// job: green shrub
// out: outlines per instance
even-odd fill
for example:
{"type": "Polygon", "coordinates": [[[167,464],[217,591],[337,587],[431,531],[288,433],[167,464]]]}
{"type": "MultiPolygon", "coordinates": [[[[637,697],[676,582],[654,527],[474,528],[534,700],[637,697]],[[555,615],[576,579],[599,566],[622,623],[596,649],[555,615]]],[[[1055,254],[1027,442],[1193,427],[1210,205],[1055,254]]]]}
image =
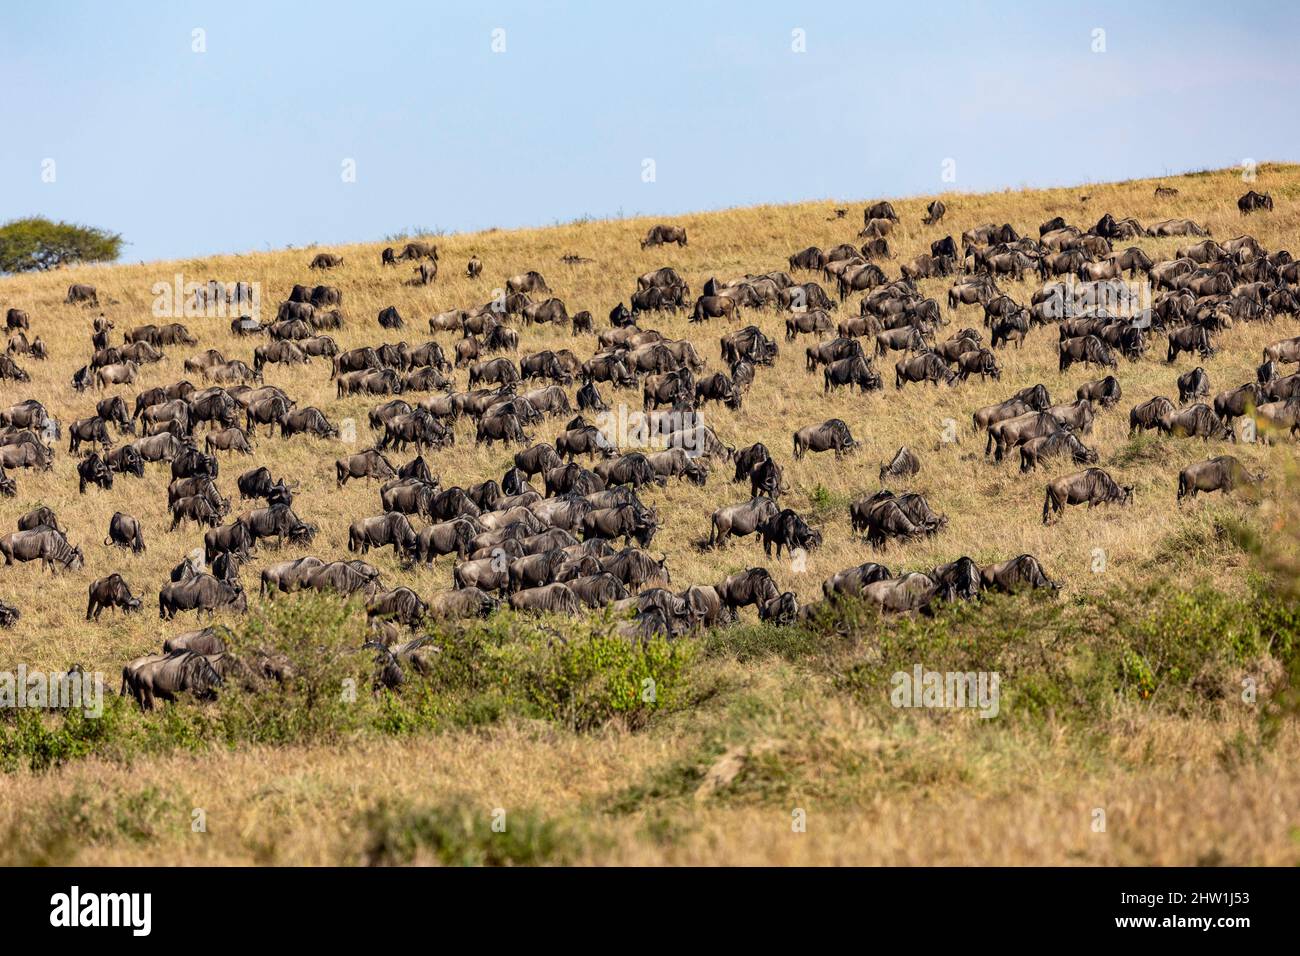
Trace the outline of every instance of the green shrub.
{"type": "Polygon", "coordinates": [[[572,836],[550,821],[533,812],[483,807],[473,809],[465,802],[450,802],[425,807],[385,800],[359,816],[357,823],[363,843],[361,862],[372,866],[409,864],[425,852],[444,865],[469,866],[494,866],[560,864],[568,862],[575,844],[572,836]]]}

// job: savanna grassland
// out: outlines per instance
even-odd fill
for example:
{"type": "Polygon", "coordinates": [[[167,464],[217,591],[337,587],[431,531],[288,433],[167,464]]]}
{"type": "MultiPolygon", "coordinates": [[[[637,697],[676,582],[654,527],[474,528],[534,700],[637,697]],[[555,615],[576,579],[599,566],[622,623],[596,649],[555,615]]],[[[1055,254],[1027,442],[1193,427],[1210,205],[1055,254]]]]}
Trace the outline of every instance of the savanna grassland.
{"type": "MultiPolygon", "coordinates": [[[[1294,864],[1300,861],[1300,738],[1296,724],[1298,585],[1294,442],[1265,445],[1129,435],[1127,409],[1158,394],[1176,399],[1176,375],[1201,363],[1215,392],[1252,380],[1264,345],[1298,333],[1294,318],[1221,332],[1213,358],[1165,364],[1161,338],[1140,362],[1120,361],[1121,403],[1099,415],[1088,442],[1117,481],[1136,487],[1131,507],[1072,508],[1051,527],[1041,523],[1045,481],[1078,468],[1056,461],[1030,475],[987,461],[969,414],[1040,381],[1060,403],[1099,373],[1079,365],[1058,373],[1055,329],[1034,329],[1021,349],[999,350],[1003,380],[893,389],[892,357],[880,363],[884,391],[822,395],[821,378],[804,372],[805,337],[787,345],[782,314],[749,309],[742,315],[782,344],[776,367],[761,369],[740,411],[709,404],[705,420],[733,447],[764,441],[784,467],[790,491],[781,499],[821,530],[826,542],[801,565],[766,557],[753,537],[706,552],[710,512],[748,497],[722,464],[702,489],[682,482],[642,492],[662,523],[650,551],[666,554],[675,589],[759,565],[808,602],[829,574],[874,558],[900,572],[969,556],[981,565],[1030,552],[1062,586],[1059,596],[993,597],[923,618],[884,619],[854,604],[795,628],[760,625],[749,608],[735,627],[641,650],[609,636],[608,621],[534,621],[501,614],[485,622],[432,628],[441,652],[433,671],[392,692],[336,700],[340,680],[370,681],[362,609],[327,599],[252,600],[249,620],[217,616],[237,633],[294,655],[302,676],[293,688],[232,689],[213,704],[182,703],[146,715],[113,700],[100,720],[17,712],[0,717],[0,863],[65,863],[1294,864]],[[875,553],[848,528],[848,502],[877,489],[879,464],[905,443],[921,456],[922,471],[907,484],[949,519],[942,534],[875,553]],[[998,671],[1003,683],[999,716],[892,708],[889,675],[919,664],[933,670],[998,671]],[[1262,494],[1174,501],[1180,467],[1225,452],[1269,475],[1262,494]],[[863,446],[848,457],[790,455],[792,431],[842,417],[863,446]],[[660,689],[652,702],[638,694],[647,677],[660,689]],[[945,420],[956,421],[958,442],[944,441],[945,420]]],[[[35,397],[62,423],[93,414],[97,392],[74,393],[69,378],[89,359],[91,322],[102,311],[122,331],[152,321],[155,282],[259,281],[266,313],[297,283],[327,282],[342,289],[346,326],[332,334],[342,349],[388,341],[426,342],[430,314],[485,303],[510,275],[537,268],[572,313],[590,309],[599,327],[645,271],[672,265],[697,293],[706,280],[786,268],[792,252],[856,240],[866,198],[682,215],[690,245],[639,249],[651,220],[598,221],[437,237],[441,271],[433,286],[411,285],[412,266],[381,267],[379,243],[331,248],[345,263],[320,277],[306,267],[317,248],[72,270],[0,279],[0,308],[25,308],[51,355],[44,363],[20,356],[31,383],[0,382],[0,407],[35,397]],[[102,309],[63,304],[71,282],[96,285],[102,309]],[[402,332],[379,329],[375,314],[394,304],[409,324],[402,332]],[[463,275],[471,254],[485,263],[481,279],[463,275]]],[[[122,665],[195,623],[157,620],[157,589],[202,536],[194,524],[169,534],[166,466],[78,495],[75,460],[62,445],[50,472],[16,470],[17,497],[0,499],[0,528],[47,504],[87,556],[84,570],[51,576],[34,563],[0,568],[0,597],[22,609],[21,621],[0,635],[0,669],[85,667],[115,684],[122,665]],[[83,622],[88,583],[119,570],[144,600],[144,613],[83,622]],[[140,557],[102,544],[116,510],[142,519],[148,550],[140,557]]],[[[986,222],[1011,223],[1024,235],[1055,214],[1086,229],[1102,215],[1196,219],[1221,240],[1249,231],[1268,249],[1300,249],[1300,166],[1264,165],[1251,186],[1235,170],[1063,189],[944,195],[949,215],[938,227],[920,225],[928,197],[898,200],[889,277],[936,239],[986,222]],[[1277,211],[1241,218],[1234,201],[1247,187],[1272,193],[1277,211]],[[1172,200],[1153,197],[1159,181],[1181,190],[1172,200]]],[[[365,414],[382,398],[337,398],[326,361],[266,368],[266,380],[338,423],[355,420],[357,442],[258,436],[252,457],[221,453],[220,489],[237,500],[234,477],[259,463],[296,483],[294,511],[321,530],[311,547],[261,548],[242,574],[251,593],[265,564],[305,554],[343,558],[350,521],[380,512],[377,481],[336,487],[333,461],[370,443],[365,414]]],[[[122,395],[183,379],[183,359],[210,346],[248,362],[258,340],[232,337],[228,318],[182,318],[200,344],[169,347],[122,395]]],[[[460,422],[455,446],[426,456],[445,486],[501,477],[514,449],[474,447],[472,423],[460,422]]],[[[388,583],[427,593],[451,586],[451,560],[406,567],[386,549],[369,555],[388,583]]],[[[640,323],[693,343],[715,371],[725,326],[661,314],[640,323]]],[[[596,338],[536,325],[521,331],[520,352],[566,347],[587,358],[596,338]]],[[[1185,237],[1133,241],[1156,260],[1171,258],[1185,237]]],[[[977,305],[948,312],[949,330],[982,322],[977,305]]],[[[998,284],[1021,303],[1038,287],[1029,277],[998,284]]],[[[601,387],[605,400],[640,408],[641,393],[601,387]]],[[[554,439],[564,417],[527,430],[539,441],[554,439]]],[[[943,303],[950,279],[930,279],[918,287],[943,303]]],[[[857,294],[835,316],[858,314],[857,294]]]]}

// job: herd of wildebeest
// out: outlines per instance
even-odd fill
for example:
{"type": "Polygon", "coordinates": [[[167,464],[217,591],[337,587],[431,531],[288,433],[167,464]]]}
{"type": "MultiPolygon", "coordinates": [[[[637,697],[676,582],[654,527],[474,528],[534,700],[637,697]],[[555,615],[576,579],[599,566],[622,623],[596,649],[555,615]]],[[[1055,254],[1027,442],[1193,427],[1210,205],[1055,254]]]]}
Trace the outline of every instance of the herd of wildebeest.
{"type": "MultiPolygon", "coordinates": [[[[101,395],[87,418],[57,423],[38,400],[21,401],[0,412],[0,492],[21,493],[11,469],[49,469],[64,429],[83,495],[144,474],[154,462],[170,467],[171,530],[200,525],[203,546],[182,559],[159,589],[158,615],[248,610],[244,573],[259,548],[313,544],[318,528],[294,510],[294,484],[260,466],[246,470],[222,493],[218,455],[251,454],[256,433],[338,437],[328,416],[263,379],[270,367],[326,358],[338,394],[376,396],[368,417],[374,446],[333,462],[335,481],[377,481],[377,513],[350,524],[346,557],[306,557],[262,564],[260,595],[310,590],[365,597],[381,682],[393,687],[435,651],[423,629],[431,622],[488,615],[504,603],[517,611],[567,614],[608,606],[625,613],[616,632],[634,641],[726,625],[749,605],[764,622],[791,623],[849,595],[891,612],[930,612],[936,603],[975,598],[980,592],[1059,587],[1029,553],[979,568],[968,556],[926,571],[896,573],[872,560],[829,576],[818,604],[802,604],[761,566],[674,591],[665,559],[649,552],[661,521],[640,495],[673,479],[704,486],[717,466],[750,497],[713,511],[707,549],[753,534],[769,555],[815,550],[823,536],[780,498],[789,491],[777,448],[728,442],[700,414],[711,401],[739,410],[753,381],[775,363],[781,344],[741,317],[746,310],[778,310],[784,317],[786,347],[807,334],[806,369],[820,374],[822,391],[885,388],[877,363],[896,356],[894,386],[956,384],[973,375],[1002,380],[998,351],[1056,328],[1061,371],[1078,362],[1105,374],[1057,404],[1043,383],[1027,385],[971,416],[995,462],[1017,452],[1022,472],[1059,458],[1084,467],[1046,483],[1043,523],[1074,505],[1126,504],[1133,493],[1102,468],[1087,442],[1095,417],[1120,403],[1119,360],[1137,361],[1162,336],[1171,366],[1182,354],[1213,355],[1216,334],[1238,322],[1267,322],[1296,314],[1300,263],[1245,234],[1221,243],[1191,219],[1145,225],[1106,214],[1089,229],[1052,218],[1032,238],[993,222],[936,240],[892,281],[884,272],[898,215],[881,201],[864,211],[863,244],[798,250],[784,270],[707,283],[696,297],[673,267],[646,272],[598,330],[590,312],[570,313],[538,270],[511,276],[491,302],[429,317],[429,333],[453,338],[340,350],[328,332],[343,326],[342,293],[328,284],[296,285],[268,325],[244,314],[230,322],[230,346],[256,341],[247,361],[212,347],[184,359],[185,380],[122,397],[142,366],[199,341],[183,323],[144,324],[120,335],[102,314],[92,323],[89,361],[73,376],[72,389],[101,395]],[[461,420],[472,423],[475,443],[517,445],[512,467],[498,479],[462,485],[431,469],[424,456],[454,443],[461,420]],[[451,588],[427,595],[385,583],[365,554],[389,546],[406,566],[449,556],[451,588]],[[727,324],[715,367],[686,339],[674,340],[649,327],[665,311],[727,324]],[[567,348],[527,352],[520,341],[535,324],[568,325],[577,342],[596,343],[586,358],[567,348]],[[1175,258],[1158,262],[1125,241],[1141,236],[1187,236],[1175,258]],[[641,389],[642,409],[622,413],[617,435],[606,425],[616,389],[641,389]],[[1028,273],[1044,281],[1026,304],[999,290],[998,278],[1028,273]],[[917,292],[916,278],[952,277],[944,304],[917,292]],[[965,310],[983,320],[937,338],[965,310]],[[550,443],[532,437],[554,417],[564,422],[550,443]],[[265,504],[231,515],[234,490],[241,500],[265,504]],[[852,313],[842,304],[855,292],[865,293],[852,313]]],[[[1300,335],[1267,346],[1255,380],[1216,391],[1200,366],[1176,376],[1177,399],[1156,397],[1130,409],[1130,429],[1235,442],[1237,418],[1262,442],[1300,429],[1300,349],[1300,335]]],[[[186,691],[207,698],[230,676],[284,680],[292,666],[271,653],[236,660],[221,629],[210,627],[169,637],[161,651],[126,663],[121,687],[144,707],[186,691]]],[[[922,469],[921,456],[904,445],[879,471],[881,490],[849,504],[849,524],[874,549],[942,531],[947,521],[922,495],[897,488],[922,469]]],[[[5,562],[40,560],[50,570],[82,568],[84,556],[49,507],[29,511],[0,542],[5,562]]],[[[1257,483],[1264,476],[1221,454],[1181,470],[1176,498],[1257,483]]],[[[30,381],[17,360],[48,354],[26,311],[10,307],[0,379],[30,381]]],[[[793,430],[790,453],[847,455],[859,445],[845,421],[833,419],[793,430]]],[[[89,584],[87,621],[107,609],[140,610],[126,576],[115,572],[89,584]]],[[[381,264],[414,263],[416,284],[437,280],[437,246],[413,242],[382,252],[381,264]]],[[[140,520],[119,511],[111,517],[103,544],[140,553],[147,547],[140,520]]],[[[249,287],[212,281],[194,293],[197,302],[248,302],[249,287]]],[[[685,228],[658,224],[640,245],[688,244],[685,228]]],[[[1242,214],[1272,211],[1272,198],[1250,191],[1238,203],[1242,214]]],[[[382,329],[405,329],[408,321],[391,305],[376,317],[382,329]]],[[[98,306],[95,288],[71,285],[66,302],[98,306]]],[[[308,266],[323,273],[342,264],[342,257],[322,252],[308,266]]],[[[937,226],[948,210],[935,200],[922,223],[937,226]]],[[[0,602],[0,625],[17,621],[19,609],[0,602]]],[[[485,266],[475,255],[465,273],[477,279],[485,266]]]]}

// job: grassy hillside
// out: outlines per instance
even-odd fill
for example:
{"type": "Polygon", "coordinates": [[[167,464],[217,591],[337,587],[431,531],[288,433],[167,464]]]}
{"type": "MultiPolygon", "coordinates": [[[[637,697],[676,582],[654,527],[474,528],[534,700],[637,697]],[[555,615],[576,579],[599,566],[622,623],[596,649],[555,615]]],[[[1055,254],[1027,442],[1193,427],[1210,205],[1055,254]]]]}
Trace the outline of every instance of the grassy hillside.
{"type": "MultiPolygon", "coordinates": [[[[1224,446],[1192,440],[1128,437],[1127,409],[1159,393],[1176,398],[1175,377],[1197,362],[1164,363],[1161,345],[1118,371],[1125,399],[1099,417],[1090,441],[1116,479],[1137,488],[1132,508],[1072,509],[1050,528],[1040,523],[1045,481],[1076,468],[1057,463],[1028,476],[987,462],[969,413],[1039,381],[1061,402],[1098,374],[1081,366],[1057,373],[1055,329],[1033,331],[1022,350],[1002,350],[1003,381],[893,389],[892,359],[882,365],[884,392],[827,396],[802,366],[807,336],[787,346],[781,314],[747,310],[743,317],[782,342],[776,368],[761,369],[741,411],[708,405],[705,419],[732,446],[764,441],[786,468],[786,505],[811,518],[826,538],[803,567],[765,558],[754,538],[702,552],[710,511],[748,496],[718,468],[703,489],[676,483],[643,494],[662,519],[651,551],[666,553],[676,588],[762,565],[803,600],[817,599],[825,576],[874,557],[895,569],[923,569],[967,554],[980,564],[1031,551],[1064,587],[1059,601],[1028,597],[957,609],[927,623],[853,616],[804,629],[760,628],[747,610],[741,626],[684,643],[681,660],[649,667],[675,691],[653,708],[614,706],[608,661],[588,666],[528,622],[503,620],[440,636],[442,671],[395,701],[363,699],[347,719],[316,715],[292,733],[272,728],[275,702],[230,700],[143,716],[115,707],[100,731],[23,718],[6,722],[0,824],[8,862],[450,862],[1293,863],[1300,859],[1296,728],[1281,691],[1292,660],[1294,605],[1270,574],[1295,516],[1285,478],[1294,463],[1294,444],[1224,446]],[[905,443],[921,454],[922,472],[909,484],[950,520],[943,534],[876,555],[848,529],[847,503],[877,488],[879,464],[905,443]],[[944,664],[1003,673],[1005,702],[999,719],[889,708],[889,673],[944,664]],[[1262,502],[1213,497],[1175,506],[1176,472],[1187,463],[1229,451],[1271,478],[1262,502]],[[833,417],[844,418],[863,447],[852,457],[790,456],[791,431],[833,417]],[[570,676],[580,670],[592,718],[577,725],[570,676]],[[1262,688],[1258,702],[1239,702],[1243,678],[1262,688]],[[508,837],[490,829],[495,809],[507,810],[508,837]],[[206,810],[207,833],[190,832],[193,808],[206,810]],[[944,420],[956,421],[960,442],[943,442],[944,420]],[[806,812],[807,832],[791,832],[795,811],[806,812]],[[1092,829],[1095,809],[1107,809],[1106,831],[1092,829]]],[[[33,381],[0,383],[0,406],[36,397],[62,422],[92,414],[97,394],[72,392],[69,377],[87,361],[93,309],[62,304],[69,282],[94,283],[117,333],[148,321],[157,281],[259,281],[268,312],[296,282],[326,281],[342,289],[347,325],[334,335],[342,349],[385,341],[425,342],[430,314],[484,303],[509,275],[537,268],[568,307],[603,318],[647,270],[670,264],[698,291],[706,280],[782,268],[799,249],[855,241],[863,203],[825,202],[674,217],[691,235],[688,247],[638,248],[650,220],[608,221],[438,237],[442,270],[434,286],[410,286],[411,267],[381,268],[378,244],[333,248],[345,265],[315,279],[306,249],[0,278],[0,308],[23,307],[51,353],[45,363],[19,357],[33,381]],[[374,316],[393,304],[410,323],[404,334],[379,329],[374,316]],[[485,263],[483,278],[466,280],[462,264],[474,253],[485,263]],[[594,261],[570,267],[560,260],[570,252],[594,261]]],[[[193,622],[159,623],[156,596],[170,569],[202,539],[194,525],[170,535],[163,466],[81,497],[65,443],[51,472],[15,471],[18,496],[0,500],[0,529],[39,504],[51,506],[87,555],[83,571],[50,577],[34,563],[0,569],[0,597],[22,608],[22,621],[0,636],[0,667],[63,668],[74,662],[109,675],[193,622]],[[144,614],[83,623],[87,583],[118,570],[145,599],[144,614]],[[149,550],[139,558],[102,545],[115,510],[141,518],[149,550]]],[[[1267,249],[1295,248],[1300,237],[1300,166],[1264,166],[1253,188],[1273,193],[1277,212],[1241,219],[1234,201],[1247,187],[1234,170],[1167,179],[1181,195],[1157,201],[1151,180],[1069,189],[944,196],[949,216],[938,228],[919,224],[929,196],[900,201],[889,277],[938,237],[994,220],[1029,234],[1055,214],[1086,228],[1106,212],[1141,220],[1193,217],[1222,239],[1250,231],[1267,249]]],[[[265,378],[338,422],[355,419],[358,442],[259,437],[254,456],[221,455],[223,493],[254,463],[299,483],[294,510],[321,530],[311,548],[262,549],[243,575],[250,586],[264,564],[308,553],[344,557],[348,523],[380,511],[377,482],[335,487],[333,459],[366,446],[369,397],[337,400],[325,361],[302,367],[269,366],[265,378]]],[[[1215,391],[1252,380],[1263,345],[1297,331],[1289,318],[1270,326],[1237,325],[1204,364],[1215,391]]],[[[249,362],[256,339],[234,339],[225,320],[186,319],[200,345],[172,348],[122,395],[180,379],[185,357],[211,346],[249,362]]],[[[428,456],[445,485],[501,477],[514,449],[477,449],[464,422],[455,447],[428,456]]],[[[451,585],[451,563],[404,569],[387,551],[370,555],[387,579],[425,593],[451,585]]],[[[694,343],[715,370],[723,326],[660,315],[641,324],[694,343]]],[[[543,325],[521,332],[521,352],[563,346],[589,356],[596,339],[543,325]]],[[[1137,240],[1154,259],[1169,258],[1185,238],[1137,240]]],[[[600,387],[607,400],[640,408],[641,394],[600,387]]],[[[980,309],[965,306],[948,330],[980,323],[980,309]]],[[[921,281],[921,291],[942,301],[948,279],[921,281]]],[[[1021,302],[1038,284],[1001,282],[1021,302]]],[[[307,601],[299,614],[320,623],[329,615],[307,601]]],[[[551,441],[563,419],[529,430],[551,441]]],[[[347,636],[352,625],[329,619],[330,635],[347,636]]],[[[839,311],[857,315],[856,294],[839,311]]]]}

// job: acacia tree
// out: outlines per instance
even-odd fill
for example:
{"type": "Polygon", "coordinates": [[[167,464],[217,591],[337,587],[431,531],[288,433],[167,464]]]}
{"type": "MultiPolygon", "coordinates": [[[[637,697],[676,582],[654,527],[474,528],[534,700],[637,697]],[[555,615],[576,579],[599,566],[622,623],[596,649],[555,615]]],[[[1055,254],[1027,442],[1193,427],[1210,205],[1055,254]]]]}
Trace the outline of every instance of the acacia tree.
{"type": "Polygon", "coordinates": [[[0,272],[9,273],[44,271],[65,265],[87,262],[100,262],[117,260],[124,242],[121,236],[103,229],[64,222],[55,222],[42,217],[29,217],[10,221],[0,227],[0,272]]]}

